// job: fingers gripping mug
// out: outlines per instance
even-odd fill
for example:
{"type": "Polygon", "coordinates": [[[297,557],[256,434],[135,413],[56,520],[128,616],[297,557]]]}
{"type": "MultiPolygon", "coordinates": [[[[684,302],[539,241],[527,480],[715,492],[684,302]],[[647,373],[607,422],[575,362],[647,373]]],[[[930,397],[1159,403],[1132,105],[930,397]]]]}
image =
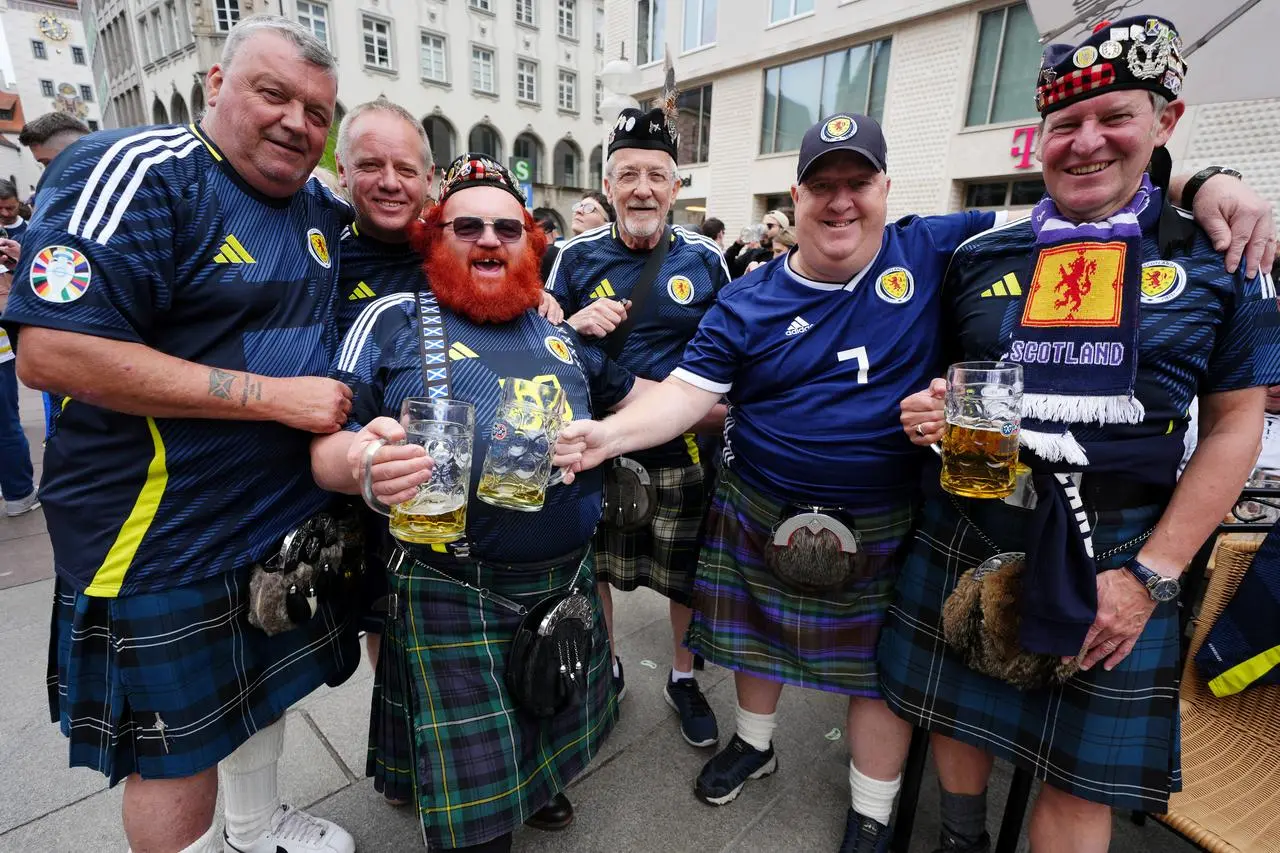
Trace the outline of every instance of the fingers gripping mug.
{"type": "Polygon", "coordinates": [[[945,407],[946,428],[942,441],[942,487],[950,493],[970,498],[1004,498],[1014,492],[1018,463],[1018,448],[1023,387],[1021,365],[1002,362],[962,362],[948,367],[945,407]]]}

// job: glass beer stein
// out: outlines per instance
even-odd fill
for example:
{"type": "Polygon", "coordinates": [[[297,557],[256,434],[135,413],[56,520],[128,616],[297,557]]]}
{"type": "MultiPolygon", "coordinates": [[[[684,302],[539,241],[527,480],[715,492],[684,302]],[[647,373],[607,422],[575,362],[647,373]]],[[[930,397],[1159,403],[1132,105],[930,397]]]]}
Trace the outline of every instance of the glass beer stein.
{"type": "Polygon", "coordinates": [[[490,440],[477,491],[477,498],[491,505],[512,510],[531,512],[541,510],[552,471],[552,453],[558,434],[564,423],[564,392],[556,386],[519,378],[503,378],[502,395],[490,433],[490,440]]]}
{"type": "Polygon", "coordinates": [[[1004,362],[961,362],[948,367],[945,403],[945,430],[942,441],[942,464],[941,485],[946,491],[959,496],[974,498],[1003,498],[1012,494],[1015,488],[1018,465],[1018,446],[1023,386],[1021,365],[1004,362]]]}
{"type": "Polygon", "coordinates": [[[474,434],[474,407],[469,403],[442,399],[408,398],[402,403],[400,421],[407,434],[406,443],[422,445],[435,465],[430,481],[417,486],[417,495],[408,501],[388,508],[379,502],[372,493],[372,462],[374,453],[387,442],[380,439],[371,443],[365,451],[363,461],[362,493],[365,501],[372,509],[390,518],[390,534],[401,541],[418,544],[435,544],[456,541],[465,534],[474,434]]]}

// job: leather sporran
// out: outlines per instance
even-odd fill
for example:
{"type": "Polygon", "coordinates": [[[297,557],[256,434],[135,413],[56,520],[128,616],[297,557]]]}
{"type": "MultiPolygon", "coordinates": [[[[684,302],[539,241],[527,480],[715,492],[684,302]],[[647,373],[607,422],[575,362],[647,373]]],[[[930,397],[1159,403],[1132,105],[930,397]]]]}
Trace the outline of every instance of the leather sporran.
{"type": "Polygon", "coordinates": [[[1059,656],[1029,652],[1021,647],[1018,637],[1021,619],[1019,607],[1026,560],[1024,552],[1007,552],[992,557],[962,575],[943,607],[942,626],[946,641],[971,669],[1008,683],[1021,690],[1032,690],[1063,683],[1079,671],[1079,663],[1074,659],[1064,664],[1059,656]]]}
{"type": "Polygon", "coordinates": [[[802,592],[823,592],[840,588],[854,579],[865,576],[868,562],[866,555],[860,548],[860,535],[839,519],[816,508],[783,519],[775,528],[765,548],[765,563],[770,572],[787,586],[802,592]]]}
{"type": "Polygon", "coordinates": [[[363,569],[363,523],[358,514],[346,506],[339,510],[317,514],[286,535],[278,553],[253,567],[250,582],[249,623],[271,636],[299,627],[313,617],[321,601],[351,601],[363,569]]]}
{"type": "Polygon", "coordinates": [[[524,615],[514,637],[508,658],[505,679],[509,694],[522,710],[536,718],[550,718],[585,701],[587,686],[587,666],[592,652],[594,617],[591,600],[576,589],[567,594],[554,595],[542,600],[524,615]]]}
{"type": "Polygon", "coordinates": [[[648,526],[656,510],[657,500],[656,488],[652,483],[649,473],[643,466],[631,459],[620,457],[604,473],[604,493],[601,523],[623,533],[635,532],[648,526]]]}

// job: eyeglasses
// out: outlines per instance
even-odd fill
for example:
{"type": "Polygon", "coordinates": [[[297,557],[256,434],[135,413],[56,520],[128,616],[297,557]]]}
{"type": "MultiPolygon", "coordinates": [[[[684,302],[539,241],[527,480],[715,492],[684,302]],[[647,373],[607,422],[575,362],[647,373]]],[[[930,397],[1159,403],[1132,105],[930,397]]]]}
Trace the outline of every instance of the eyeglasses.
{"type": "Polygon", "coordinates": [[[470,242],[478,241],[484,233],[487,226],[492,226],[495,235],[500,242],[513,243],[520,240],[525,230],[525,224],[518,219],[502,218],[486,220],[479,217],[463,216],[441,223],[440,228],[453,227],[455,234],[459,239],[470,242]]]}
{"type": "Polygon", "coordinates": [[[572,209],[575,213],[591,214],[592,213],[601,212],[599,207],[594,201],[581,201],[574,205],[572,209]]]}
{"type": "Polygon", "coordinates": [[[660,170],[645,171],[641,170],[627,169],[617,173],[615,180],[617,185],[624,188],[630,188],[638,185],[642,176],[646,178],[650,184],[669,186],[673,181],[673,176],[668,172],[660,170]]]}

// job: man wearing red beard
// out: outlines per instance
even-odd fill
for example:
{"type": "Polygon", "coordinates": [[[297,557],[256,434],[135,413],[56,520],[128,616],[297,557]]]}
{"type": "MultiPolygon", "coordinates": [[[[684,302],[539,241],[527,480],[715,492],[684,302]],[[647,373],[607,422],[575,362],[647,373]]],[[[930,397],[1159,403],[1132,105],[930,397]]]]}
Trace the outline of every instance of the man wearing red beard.
{"type": "Polygon", "coordinates": [[[509,852],[513,833],[523,824],[542,830],[564,829],[574,817],[563,789],[596,755],[618,717],[607,635],[595,581],[591,538],[601,514],[602,479],[599,473],[548,488],[541,510],[520,513],[476,499],[480,471],[490,450],[505,452],[518,471],[548,453],[554,434],[510,436],[505,422],[495,422],[505,378],[559,388],[566,418],[587,417],[626,405],[644,383],[536,312],[542,294],[538,263],[547,241],[526,211],[519,185],[504,167],[482,155],[464,154],[449,165],[437,204],[410,228],[411,242],[426,259],[413,291],[388,294],[372,301],[350,327],[333,372],[354,389],[353,413],[344,431],[312,444],[313,475],[323,488],[355,495],[368,465],[373,497],[389,506],[415,499],[418,487],[433,479],[469,478],[465,534],[449,544],[421,545],[389,538],[386,558],[389,608],[375,686],[368,773],[394,784],[391,768],[416,768],[410,789],[429,849],[509,852]],[[530,704],[527,691],[512,691],[511,678],[531,679],[534,669],[506,665],[525,613],[574,591],[586,626],[572,657],[575,676],[567,689],[555,670],[537,669],[553,681],[543,692],[561,697],[551,708],[530,704]],[[476,427],[471,459],[410,443],[398,418],[405,399],[445,397],[473,405],[476,427]]]}

